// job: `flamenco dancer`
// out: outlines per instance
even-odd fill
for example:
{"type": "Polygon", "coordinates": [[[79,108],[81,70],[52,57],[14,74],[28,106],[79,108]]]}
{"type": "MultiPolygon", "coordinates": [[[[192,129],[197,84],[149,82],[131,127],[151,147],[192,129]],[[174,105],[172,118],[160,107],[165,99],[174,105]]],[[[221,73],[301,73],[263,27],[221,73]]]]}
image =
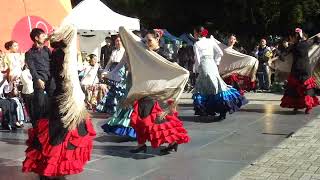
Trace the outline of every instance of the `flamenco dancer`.
{"type": "Polygon", "coordinates": [[[40,180],[65,179],[65,176],[75,174],[81,173],[86,162],[90,160],[90,156],[92,148],[92,141],[96,134],[88,114],[85,107],[84,96],[82,92],[76,69],[73,68],[76,66],[76,37],[77,33],[73,26],[64,26],[52,34],[51,39],[51,44],[54,49],[52,56],[52,62],[51,67],[54,79],[56,83],[56,88],[51,102],[51,111],[48,118],[38,120],[36,126],[28,130],[29,139],[27,141],[26,159],[24,160],[22,170],[24,172],[33,172],[39,175],[40,180]]]}
{"type": "MultiPolygon", "coordinates": [[[[150,141],[152,148],[159,148],[163,144],[167,143],[169,145],[165,148],[160,150],[161,153],[168,153],[173,150],[176,151],[178,150],[178,144],[187,143],[190,141],[190,137],[188,136],[187,132],[183,126],[183,122],[178,119],[178,113],[176,110],[176,105],[172,99],[167,101],[168,110],[163,110],[159,103],[153,95],[149,94],[151,95],[146,95],[138,100],[135,101],[133,107],[133,111],[131,115],[131,125],[135,130],[137,134],[137,138],[138,144],[137,148],[130,151],[132,153],[138,153],[142,151],[146,153],[147,150],[146,141],[150,141]]],[[[163,57],[164,56],[159,45],[159,41],[160,37],[156,31],[152,30],[147,33],[145,38],[147,43],[147,47],[150,51],[155,52],[163,57]]]]}
{"type": "MultiPolygon", "coordinates": [[[[107,133],[130,138],[137,139],[136,131],[132,128],[130,124],[131,118],[130,118],[133,111],[132,105],[125,106],[120,102],[118,106],[116,111],[111,118],[109,118],[107,123],[102,126],[103,130],[107,133]]],[[[107,79],[113,79],[114,82],[119,81],[117,82],[121,83],[121,75],[120,71],[126,66],[128,70],[128,74],[125,79],[126,85],[125,84],[126,89],[125,94],[122,98],[123,101],[126,97],[131,87],[132,79],[130,64],[128,58],[125,53],[121,60],[112,71],[106,74],[107,79]]],[[[159,44],[160,36],[156,31],[152,30],[147,32],[146,36],[147,44],[147,49],[157,53],[165,58],[165,53],[163,48],[161,48],[159,44]]]]}
{"type": "Polygon", "coordinates": [[[213,41],[212,40],[202,36],[202,32],[201,28],[196,28],[194,31],[194,37],[199,40],[194,44],[195,57],[197,66],[195,67],[199,73],[196,83],[195,90],[193,95],[194,103],[195,115],[205,116],[210,115],[215,115],[215,113],[219,113],[219,120],[222,120],[226,118],[226,112],[232,113],[238,110],[240,107],[248,102],[238,91],[225,83],[219,74],[218,67],[220,61],[223,54],[222,50],[219,48],[218,44],[213,41]]]}
{"type": "MultiPolygon", "coordinates": [[[[113,115],[117,110],[118,105],[121,100],[122,97],[125,96],[126,88],[126,80],[127,70],[126,66],[122,66],[121,68],[116,70],[116,74],[117,72],[120,81],[119,82],[107,79],[107,83],[109,87],[109,91],[105,96],[99,103],[97,107],[97,111],[103,113],[108,113],[109,115],[113,115]]],[[[122,44],[120,37],[116,37],[115,41],[115,45],[116,49],[112,51],[110,58],[103,72],[102,71],[102,75],[113,70],[123,58],[126,58],[125,51],[125,50],[122,44]]]]}
{"type": "Polygon", "coordinates": [[[293,108],[294,114],[300,109],[305,109],[305,114],[309,114],[313,107],[319,106],[319,101],[315,94],[315,90],[316,84],[315,79],[312,75],[312,67],[310,66],[308,52],[311,46],[315,43],[319,43],[319,36],[315,38],[313,42],[310,42],[304,38],[303,32],[300,28],[296,28],[295,31],[289,33],[289,41],[294,44],[291,46],[289,51],[293,54],[293,61],[290,74],[285,92],[281,102],[280,106],[284,108],[293,108]]]}
{"type": "Polygon", "coordinates": [[[106,107],[112,107],[113,113],[112,117],[108,118],[108,122],[100,127],[107,133],[112,134],[119,136],[126,137],[132,139],[136,139],[136,133],[134,129],[130,125],[130,117],[133,110],[131,106],[124,106],[122,103],[125,98],[126,98],[129,91],[131,87],[131,78],[130,65],[124,48],[123,47],[120,36],[116,38],[116,42],[122,50],[123,53],[119,55],[114,54],[116,50],[111,54],[115,55],[110,57],[117,57],[119,63],[112,63],[110,68],[105,67],[108,69],[104,72],[104,76],[108,79],[106,80],[112,85],[110,91],[106,96],[106,107]],[[113,97],[117,102],[116,104],[112,102],[113,97]]]}

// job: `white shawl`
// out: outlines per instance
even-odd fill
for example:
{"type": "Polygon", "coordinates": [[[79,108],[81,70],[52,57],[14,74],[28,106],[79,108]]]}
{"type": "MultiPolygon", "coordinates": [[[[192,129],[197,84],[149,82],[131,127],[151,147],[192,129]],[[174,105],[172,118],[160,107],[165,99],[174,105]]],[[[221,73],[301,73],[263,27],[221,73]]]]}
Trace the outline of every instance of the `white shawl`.
{"type": "Polygon", "coordinates": [[[221,62],[219,66],[219,71],[220,75],[224,78],[229,76],[234,73],[236,73],[240,75],[250,77],[251,81],[255,81],[256,77],[256,73],[258,68],[259,63],[257,59],[254,57],[244,54],[241,53],[225,45],[217,40],[212,36],[210,37],[218,44],[221,49],[223,49],[224,54],[222,57],[221,62]]]}
{"type": "Polygon", "coordinates": [[[176,102],[179,98],[182,93],[187,82],[189,76],[189,72],[175,63],[170,62],[155,52],[147,50],[145,45],[139,37],[128,31],[124,28],[120,26],[119,32],[128,56],[130,66],[132,75],[132,86],[125,101],[125,104],[132,104],[133,101],[146,96],[151,96],[159,100],[163,101],[172,98],[176,102]]]}

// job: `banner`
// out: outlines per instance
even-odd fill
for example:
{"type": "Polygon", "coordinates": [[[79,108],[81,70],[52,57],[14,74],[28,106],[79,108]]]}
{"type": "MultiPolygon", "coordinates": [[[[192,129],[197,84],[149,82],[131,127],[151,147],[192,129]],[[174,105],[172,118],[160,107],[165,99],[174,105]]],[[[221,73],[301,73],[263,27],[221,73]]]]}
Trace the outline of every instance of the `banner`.
{"type": "Polygon", "coordinates": [[[0,49],[5,51],[4,43],[11,40],[15,40],[19,43],[21,52],[25,52],[32,46],[32,42],[29,36],[30,32],[33,28],[39,28],[43,29],[46,33],[51,31],[53,26],[59,26],[63,19],[70,11],[72,9],[70,0],[10,0],[9,2],[6,0],[1,0],[0,15],[0,49]]]}

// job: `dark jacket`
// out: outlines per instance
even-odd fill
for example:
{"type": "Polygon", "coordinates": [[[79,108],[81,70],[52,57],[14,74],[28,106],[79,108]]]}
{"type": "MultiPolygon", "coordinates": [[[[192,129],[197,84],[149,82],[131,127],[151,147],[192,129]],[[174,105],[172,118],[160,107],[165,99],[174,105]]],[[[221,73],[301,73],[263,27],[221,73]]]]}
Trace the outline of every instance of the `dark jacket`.
{"type": "Polygon", "coordinates": [[[46,46],[42,47],[44,48],[39,48],[35,46],[33,46],[30,50],[26,52],[25,56],[25,60],[30,70],[31,75],[34,82],[39,79],[40,79],[46,82],[50,80],[50,58],[51,54],[50,49],[46,46]]]}

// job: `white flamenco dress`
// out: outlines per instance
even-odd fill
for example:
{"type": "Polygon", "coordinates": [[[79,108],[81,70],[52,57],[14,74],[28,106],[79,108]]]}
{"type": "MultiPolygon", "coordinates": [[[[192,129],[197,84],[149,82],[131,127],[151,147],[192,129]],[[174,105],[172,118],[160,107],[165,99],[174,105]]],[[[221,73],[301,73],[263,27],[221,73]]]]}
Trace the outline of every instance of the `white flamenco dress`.
{"type": "Polygon", "coordinates": [[[215,113],[219,113],[221,116],[225,116],[226,112],[232,113],[240,109],[240,107],[248,102],[238,91],[225,83],[219,74],[218,66],[223,55],[223,53],[216,42],[206,38],[201,38],[194,44],[195,58],[196,60],[195,67],[199,74],[196,83],[195,90],[193,96],[195,112],[196,115],[215,115],[215,113]]]}

